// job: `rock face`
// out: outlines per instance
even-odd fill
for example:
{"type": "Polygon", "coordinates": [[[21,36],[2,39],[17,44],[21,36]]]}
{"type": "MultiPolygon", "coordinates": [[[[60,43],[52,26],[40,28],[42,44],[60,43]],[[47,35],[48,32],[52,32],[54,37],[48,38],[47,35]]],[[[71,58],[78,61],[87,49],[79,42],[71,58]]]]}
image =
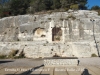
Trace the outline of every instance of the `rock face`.
{"type": "Polygon", "coordinates": [[[5,54],[10,54],[8,53],[12,50],[20,50],[19,52],[23,50],[25,54],[26,57],[32,58],[47,57],[52,57],[56,52],[59,56],[66,57],[91,57],[92,53],[93,54],[99,55],[100,49],[100,16],[98,16],[98,13],[94,11],[82,10],[76,11],[70,10],[72,11],[64,12],[56,12],[44,14],[27,15],[23,15],[7,17],[0,19],[0,53],[5,54]],[[4,51],[6,52],[3,52],[4,51]]]}

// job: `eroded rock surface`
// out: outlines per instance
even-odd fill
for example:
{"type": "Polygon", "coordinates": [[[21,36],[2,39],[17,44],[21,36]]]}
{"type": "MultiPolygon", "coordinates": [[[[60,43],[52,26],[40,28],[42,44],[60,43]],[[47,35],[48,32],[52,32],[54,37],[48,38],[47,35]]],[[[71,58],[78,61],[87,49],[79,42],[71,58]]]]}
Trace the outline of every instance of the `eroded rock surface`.
{"type": "Polygon", "coordinates": [[[57,12],[52,12],[54,13],[28,15],[23,15],[7,17],[0,19],[0,53],[3,54],[10,54],[8,53],[12,50],[21,50],[18,52],[24,51],[26,57],[32,58],[47,57],[52,57],[56,52],[59,56],[66,57],[91,57],[92,54],[94,54],[98,55],[100,51],[100,16],[98,16],[98,13],[94,11],[83,10],[79,10],[80,11],[57,12]]]}

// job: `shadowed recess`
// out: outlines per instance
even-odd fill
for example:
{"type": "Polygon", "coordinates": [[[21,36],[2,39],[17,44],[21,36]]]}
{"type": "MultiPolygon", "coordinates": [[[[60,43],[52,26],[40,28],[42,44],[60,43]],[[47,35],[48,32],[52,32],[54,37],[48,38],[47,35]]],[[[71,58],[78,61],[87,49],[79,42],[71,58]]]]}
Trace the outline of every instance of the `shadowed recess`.
{"type": "Polygon", "coordinates": [[[3,60],[5,61],[0,61],[0,64],[12,62],[13,62],[15,61],[11,61],[3,60]]]}

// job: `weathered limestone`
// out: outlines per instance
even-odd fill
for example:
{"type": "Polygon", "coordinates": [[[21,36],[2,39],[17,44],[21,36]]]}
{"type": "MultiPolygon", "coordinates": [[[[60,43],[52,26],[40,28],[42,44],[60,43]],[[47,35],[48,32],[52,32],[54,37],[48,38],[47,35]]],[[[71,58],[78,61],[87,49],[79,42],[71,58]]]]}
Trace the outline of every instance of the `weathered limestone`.
{"type": "Polygon", "coordinates": [[[10,54],[8,53],[12,50],[21,50],[18,52],[24,51],[26,57],[31,58],[52,57],[56,52],[59,56],[64,57],[91,57],[92,53],[93,54],[99,55],[97,54],[100,53],[100,16],[98,16],[98,13],[94,11],[83,10],[79,10],[77,11],[59,12],[54,12],[50,14],[31,15],[23,15],[7,17],[0,19],[0,53],[5,54],[10,54]],[[93,22],[89,19],[94,19],[95,21],[93,22]],[[95,36],[95,40],[94,38],[95,36]],[[26,47],[23,47],[24,46],[26,47]],[[3,52],[4,51],[6,52],[3,52]]]}
{"type": "Polygon", "coordinates": [[[0,43],[1,44],[0,53],[5,54],[7,54],[8,55],[11,50],[19,50],[19,54],[18,52],[17,57],[23,49],[24,52],[26,57],[31,58],[38,58],[51,57],[56,54],[62,57],[91,57],[92,54],[94,54],[98,55],[97,50],[95,44],[96,43],[89,42],[91,43],[87,42],[71,42],[64,44],[50,44],[44,41],[41,41],[41,43],[37,41],[38,42],[34,41],[34,43],[32,42],[15,42],[17,43],[13,42],[10,42],[0,43]]]}

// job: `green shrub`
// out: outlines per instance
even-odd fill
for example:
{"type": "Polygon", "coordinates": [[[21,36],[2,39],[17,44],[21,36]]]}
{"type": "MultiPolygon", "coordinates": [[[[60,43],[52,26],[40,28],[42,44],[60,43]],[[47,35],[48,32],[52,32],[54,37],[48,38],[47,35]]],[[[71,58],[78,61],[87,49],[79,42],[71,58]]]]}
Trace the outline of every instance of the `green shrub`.
{"type": "Polygon", "coordinates": [[[65,8],[65,11],[68,11],[69,9],[70,8],[65,8]]]}
{"type": "Polygon", "coordinates": [[[74,10],[78,10],[79,9],[78,4],[74,4],[69,7],[74,10]]]}
{"type": "Polygon", "coordinates": [[[100,16],[100,11],[98,11],[98,15],[100,16]]]}
{"type": "Polygon", "coordinates": [[[96,54],[92,54],[91,57],[97,57],[97,55],[96,54]]]}
{"type": "Polygon", "coordinates": [[[15,56],[18,52],[18,50],[13,50],[9,53],[8,58],[14,58],[15,56]]]}
{"type": "Polygon", "coordinates": [[[94,10],[97,11],[99,16],[100,16],[100,9],[98,10],[94,10]]]}
{"type": "Polygon", "coordinates": [[[60,41],[60,37],[57,37],[56,40],[60,41]]]}
{"type": "Polygon", "coordinates": [[[0,59],[6,59],[7,58],[6,55],[0,55],[0,59]]]}

